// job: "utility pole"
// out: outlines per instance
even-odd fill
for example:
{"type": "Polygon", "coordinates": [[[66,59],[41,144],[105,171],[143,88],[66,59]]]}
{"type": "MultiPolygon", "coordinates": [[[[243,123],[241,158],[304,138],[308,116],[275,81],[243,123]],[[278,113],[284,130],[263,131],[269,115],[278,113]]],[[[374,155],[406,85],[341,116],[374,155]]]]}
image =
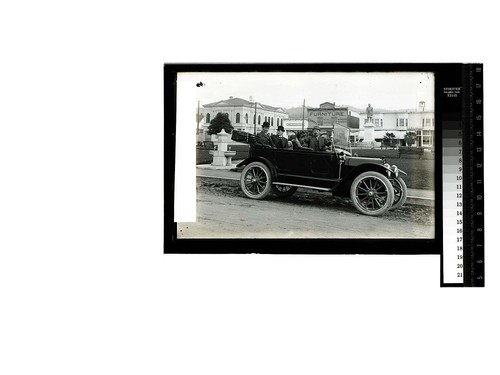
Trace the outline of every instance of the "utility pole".
{"type": "Polygon", "coordinates": [[[304,125],[305,109],[305,99],[304,97],[303,104],[303,110],[302,125],[302,132],[304,129],[304,125]]]}
{"type": "Polygon", "coordinates": [[[256,134],[256,129],[257,113],[257,102],[255,102],[255,107],[254,122],[254,134],[256,134]]]}

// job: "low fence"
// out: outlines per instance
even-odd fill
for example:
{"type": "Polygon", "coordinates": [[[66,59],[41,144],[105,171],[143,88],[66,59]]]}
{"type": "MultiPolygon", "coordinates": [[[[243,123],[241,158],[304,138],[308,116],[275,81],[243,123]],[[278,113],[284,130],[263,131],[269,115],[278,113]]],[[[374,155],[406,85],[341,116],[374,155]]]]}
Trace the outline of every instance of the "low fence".
{"type": "MultiPolygon", "coordinates": [[[[246,144],[234,143],[232,144],[228,144],[228,151],[236,151],[236,155],[232,159],[233,161],[247,158],[248,156],[250,146],[246,144]]],[[[209,155],[209,151],[214,149],[214,145],[212,148],[207,148],[203,146],[197,146],[197,164],[208,164],[212,163],[213,159],[213,155],[209,155]]]]}
{"type": "MultiPolygon", "coordinates": [[[[401,152],[402,148],[397,149],[387,148],[365,148],[353,147],[352,150],[353,155],[356,154],[359,156],[374,157],[379,157],[402,158],[408,157],[410,158],[417,159],[434,160],[435,156],[434,152],[425,150],[421,148],[414,148],[409,151],[405,151],[401,152]]],[[[406,148],[403,150],[407,150],[406,148]]]]}

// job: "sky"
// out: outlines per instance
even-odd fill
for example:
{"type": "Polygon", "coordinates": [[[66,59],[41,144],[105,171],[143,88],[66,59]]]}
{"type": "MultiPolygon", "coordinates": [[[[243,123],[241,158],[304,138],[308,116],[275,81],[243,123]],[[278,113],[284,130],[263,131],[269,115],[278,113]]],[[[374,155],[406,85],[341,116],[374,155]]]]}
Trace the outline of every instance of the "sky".
{"type": "Polygon", "coordinates": [[[418,109],[418,102],[422,100],[426,102],[426,109],[434,110],[434,74],[424,72],[378,73],[273,73],[181,73],[177,79],[192,81],[188,87],[192,87],[201,105],[212,103],[220,100],[227,99],[231,96],[248,100],[251,95],[254,100],[271,106],[287,108],[301,106],[305,98],[306,106],[315,107],[326,101],[334,102],[338,105],[348,105],[353,107],[364,108],[369,104],[374,108],[394,110],[403,109],[418,109]],[[195,85],[200,82],[204,84],[199,87],[195,85]]]}

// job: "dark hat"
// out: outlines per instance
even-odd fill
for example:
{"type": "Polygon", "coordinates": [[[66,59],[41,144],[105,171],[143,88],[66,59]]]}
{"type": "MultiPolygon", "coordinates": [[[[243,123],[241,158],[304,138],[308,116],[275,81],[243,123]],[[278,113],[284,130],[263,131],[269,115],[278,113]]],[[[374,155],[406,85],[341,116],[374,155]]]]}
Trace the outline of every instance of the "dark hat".
{"type": "Polygon", "coordinates": [[[314,126],[313,129],[314,131],[316,129],[321,130],[319,126],[314,126]]]}
{"type": "Polygon", "coordinates": [[[281,131],[280,130],[284,132],[285,130],[283,126],[279,125],[277,128],[277,131],[281,131]]]}
{"type": "Polygon", "coordinates": [[[270,126],[269,122],[265,121],[262,125],[262,127],[266,127],[269,128],[270,126]]]}

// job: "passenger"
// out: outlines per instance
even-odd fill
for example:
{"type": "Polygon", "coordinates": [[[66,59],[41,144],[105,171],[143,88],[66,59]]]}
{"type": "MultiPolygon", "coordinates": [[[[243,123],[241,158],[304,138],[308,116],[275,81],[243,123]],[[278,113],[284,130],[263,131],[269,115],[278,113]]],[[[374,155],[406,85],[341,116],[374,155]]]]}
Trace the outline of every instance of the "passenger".
{"type": "Polygon", "coordinates": [[[311,148],[304,146],[304,145],[306,138],[306,133],[304,132],[298,132],[298,134],[296,135],[291,135],[290,138],[294,150],[312,150],[311,148]]]}
{"type": "Polygon", "coordinates": [[[262,131],[257,134],[256,137],[256,142],[266,147],[271,148],[269,147],[274,147],[274,144],[272,139],[269,133],[268,134],[270,125],[269,122],[265,121],[262,126],[262,131]]]}
{"type": "Polygon", "coordinates": [[[280,149],[284,149],[288,148],[288,144],[287,140],[283,135],[284,131],[284,127],[280,125],[277,129],[277,135],[273,135],[271,138],[273,143],[276,148],[280,149]]]}
{"type": "Polygon", "coordinates": [[[320,135],[320,130],[319,126],[315,126],[313,129],[313,135],[309,137],[307,144],[308,147],[311,148],[315,151],[326,151],[330,143],[330,141],[323,136],[320,135]]]}
{"type": "Polygon", "coordinates": [[[308,145],[308,139],[307,132],[303,131],[300,131],[297,136],[301,146],[304,147],[309,148],[308,145]]]}

